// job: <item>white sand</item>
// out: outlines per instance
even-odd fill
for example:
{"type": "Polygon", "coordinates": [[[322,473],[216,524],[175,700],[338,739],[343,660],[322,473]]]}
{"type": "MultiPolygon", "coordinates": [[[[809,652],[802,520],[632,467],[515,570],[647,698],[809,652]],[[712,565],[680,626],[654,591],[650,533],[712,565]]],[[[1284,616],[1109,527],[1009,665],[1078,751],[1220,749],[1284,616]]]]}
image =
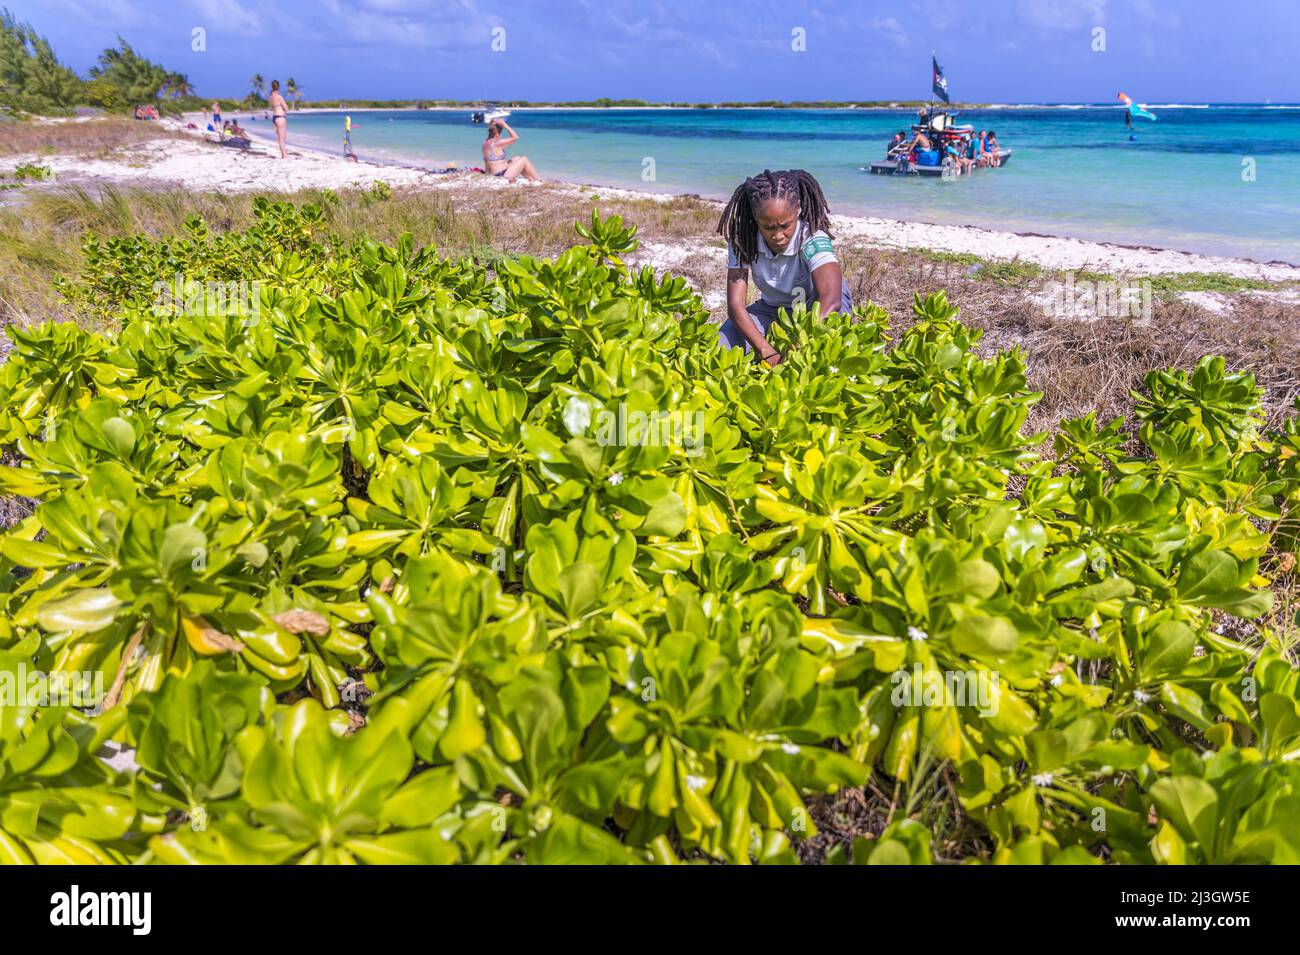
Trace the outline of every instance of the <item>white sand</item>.
{"type": "MultiPolygon", "coordinates": [[[[193,143],[180,138],[159,139],[126,148],[110,159],[81,158],[71,154],[13,156],[0,163],[0,173],[29,162],[50,166],[59,182],[124,186],[176,185],[195,190],[231,192],[366,188],[381,180],[394,187],[465,190],[528,188],[521,180],[515,184],[477,173],[436,174],[427,169],[403,165],[344,161],[340,155],[292,145],[289,160],[280,160],[274,142],[262,139],[268,131],[248,129],[255,136],[251,149],[244,151],[216,145],[202,128],[207,120],[197,115],[189,116],[201,129],[187,131],[181,122],[162,120],[161,126],[192,135],[193,143]]],[[[916,248],[955,253],[972,253],[986,259],[1028,261],[1053,270],[1088,270],[1127,277],[1182,272],[1219,272],[1238,277],[1280,282],[1300,282],[1300,267],[1040,235],[1028,235],[964,226],[912,223],[879,217],[833,216],[837,241],[873,247],[916,248]]],[[[689,255],[703,254],[724,263],[725,253],[702,236],[699,242],[643,249],[636,259],[666,269],[689,255]]],[[[540,187],[584,199],[594,191],[603,196],[669,201],[672,197],[589,184],[553,182],[540,187]]]]}
{"type": "Polygon", "coordinates": [[[859,239],[869,245],[902,248],[920,248],[953,253],[972,253],[984,258],[1029,261],[1054,271],[1088,270],[1114,275],[1129,276],[1195,272],[1220,272],[1237,277],[1283,282],[1300,280],[1300,267],[1168,250],[1134,247],[1060,237],[1002,232],[973,227],[912,223],[889,219],[833,216],[837,239],[859,239]]]}

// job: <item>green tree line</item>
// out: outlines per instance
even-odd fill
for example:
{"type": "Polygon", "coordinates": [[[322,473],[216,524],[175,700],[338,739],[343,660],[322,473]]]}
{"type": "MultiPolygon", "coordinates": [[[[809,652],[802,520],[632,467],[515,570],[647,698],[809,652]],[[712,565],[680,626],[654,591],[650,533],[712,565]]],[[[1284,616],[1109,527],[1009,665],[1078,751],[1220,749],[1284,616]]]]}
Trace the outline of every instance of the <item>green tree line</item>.
{"type": "Polygon", "coordinates": [[[145,57],[119,35],[116,47],[106,48],[84,78],[59,61],[48,41],[5,9],[0,11],[0,105],[31,112],[48,113],[64,112],[79,106],[93,106],[112,111],[122,110],[135,105],[148,104],[169,111],[199,107],[200,103],[187,77],[145,57]]]}

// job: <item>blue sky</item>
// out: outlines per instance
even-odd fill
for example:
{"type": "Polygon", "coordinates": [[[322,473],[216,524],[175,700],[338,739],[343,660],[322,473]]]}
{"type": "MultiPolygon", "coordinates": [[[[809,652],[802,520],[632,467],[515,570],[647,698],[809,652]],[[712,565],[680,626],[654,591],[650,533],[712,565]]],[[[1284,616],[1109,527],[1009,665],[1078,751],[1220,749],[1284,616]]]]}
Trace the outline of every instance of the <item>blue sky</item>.
{"type": "Polygon", "coordinates": [[[1251,0],[1237,5],[1214,0],[790,0],[743,0],[735,3],[635,0],[360,0],[0,0],[49,39],[62,59],[83,73],[118,33],[147,55],[187,75],[202,95],[242,96],[253,73],[298,80],[308,98],[509,98],[559,100],[623,97],[665,101],[925,98],[929,92],[929,51],[937,50],[955,100],[1009,102],[1110,101],[1119,88],[1146,102],[1300,101],[1300,73],[1293,66],[1300,26],[1300,4],[1293,0],[1251,0]],[[193,29],[206,30],[206,52],[192,50],[193,29]],[[492,50],[494,28],[504,29],[504,52],[492,50]],[[1105,29],[1105,51],[1093,51],[1095,28],[1105,29]],[[807,38],[804,53],[791,50],[796,28],[807,38]]]}

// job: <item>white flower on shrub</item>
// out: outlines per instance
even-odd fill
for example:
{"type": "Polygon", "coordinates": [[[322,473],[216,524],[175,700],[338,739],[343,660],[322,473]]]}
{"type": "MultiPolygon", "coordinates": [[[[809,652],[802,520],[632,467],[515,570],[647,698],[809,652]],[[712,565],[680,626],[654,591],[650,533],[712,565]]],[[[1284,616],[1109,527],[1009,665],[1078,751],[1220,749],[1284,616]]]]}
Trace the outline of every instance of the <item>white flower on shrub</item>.
{"type": "Polygon", "coordinates": [[[908,626],[907,635],[910,640],[917,641],[923,641],[928,640],[928,634],[923,630],[914,626],[908,626]]]}
{"type": "Polygon", "coordinates": [[[1032,775],[1031,779],[1034,785],[1042,787],[1052,786],[1053,780],[1053,774],[1049,772],[1032,775]]]}
{"type": "Polygon", "coordinates": [[[607,483],[612,486],[617,486],[623,482],[624,478],[620,471],[614,471],[607,477],[607,483]]]}
{"type": "Polygon", "coordinates": [[[1152,698],[1151,694],[1139,689],[1133,691],[1133,697],[1135,701],[1141,704],[1146,704],[1150,702],[1152,698]]]}
{"type": "Polygon", "coordinates": [[[796,755],[800,752],[800,748],[797,744],[786,742],[781,745],[781,750],[788,755],[796,755]]]}
{"type": "Polygon", "coordinates": [[[703,788],[707,783],[707,778],[697,775],[689,774],[684,778],[688,786],[693,791],[697,791],[703,788]]]}

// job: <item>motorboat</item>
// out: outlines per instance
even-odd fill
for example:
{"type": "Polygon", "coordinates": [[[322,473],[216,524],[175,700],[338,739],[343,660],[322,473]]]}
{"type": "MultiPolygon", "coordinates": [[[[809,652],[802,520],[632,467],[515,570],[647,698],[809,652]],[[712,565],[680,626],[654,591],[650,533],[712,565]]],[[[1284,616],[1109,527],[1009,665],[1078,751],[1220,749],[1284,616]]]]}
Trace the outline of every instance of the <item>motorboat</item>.
{"type": "Polygon", "coordinates": [[[509,117],[512,113],[507,109],[502,108],[492,105],[482,110],[476,111],[471,113],[471,122],[474,124],[487,124],[497,120],[503,120],[509,117]]]}

